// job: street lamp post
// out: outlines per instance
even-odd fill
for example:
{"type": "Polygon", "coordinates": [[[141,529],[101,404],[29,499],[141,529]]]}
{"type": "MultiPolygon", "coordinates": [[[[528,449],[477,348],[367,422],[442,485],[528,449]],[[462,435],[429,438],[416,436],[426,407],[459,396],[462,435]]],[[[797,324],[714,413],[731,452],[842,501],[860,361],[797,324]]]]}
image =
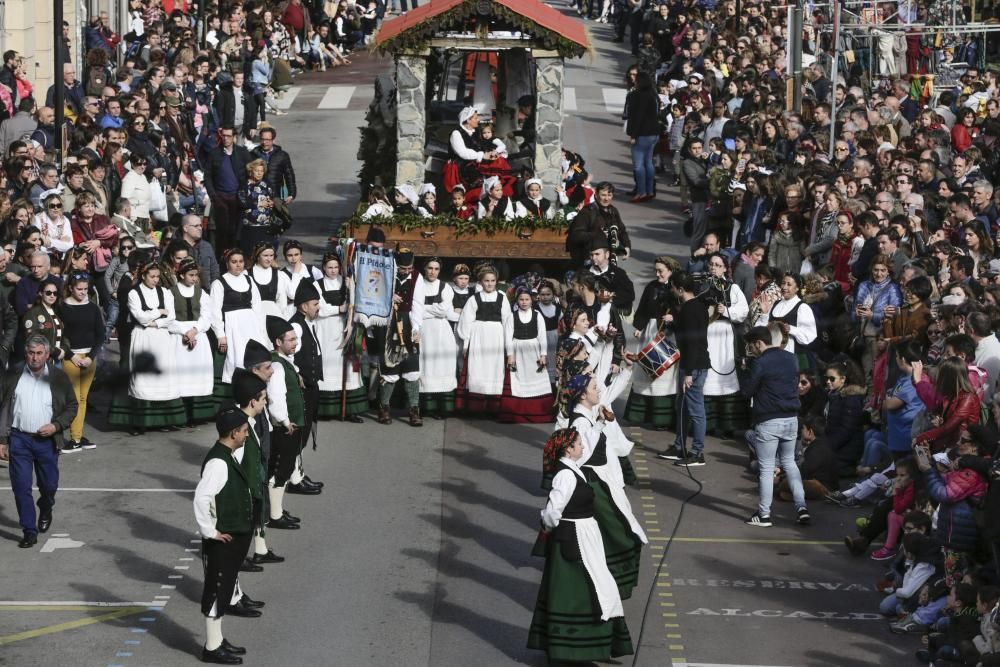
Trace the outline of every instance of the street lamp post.
{"type": "Polygon", "coordinates": [[[53,0],[53,36],[54,68],[53,72],[55,124],[54,129],[54,146],[56,155],[55,162],[57,168],[61,173],[63,141],[64,109],[64,92],[63,71],[64,65],[62,44],[63,36],[63,0],[53,0]]]}

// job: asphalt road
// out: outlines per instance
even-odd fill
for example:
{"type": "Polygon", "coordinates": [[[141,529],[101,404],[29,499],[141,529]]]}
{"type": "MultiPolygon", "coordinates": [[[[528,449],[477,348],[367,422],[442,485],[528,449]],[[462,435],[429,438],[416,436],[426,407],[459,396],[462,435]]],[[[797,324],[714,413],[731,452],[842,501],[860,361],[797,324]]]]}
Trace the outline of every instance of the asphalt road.
{"type": "MultiPolygon", "coordinates": [[[[529,555],[544,497],[539,487],[541,451],[548,429],[451,418],[414,429],[399,421],[390,426],[323,423],[319,451],[306,454],[310,476],[327,484],[321,497],[286,496],[288,509],[303,518],[303,531],[270,531],[269,544],[288,561],[240,578],[250,595],[268,602],[261,619],[226,619],[226,638],[249,649],[246,664],[387,665],[544,665],[544,656],[524,649],[542,563],[529,555]]],[[[813,504],[813,526],[795,527],[791,508],[777,506],[775,528],[755,529],[741,523],[756,505],[756,481],[743,472],[744,455],[737,443],[709,440],[706,467],[692,471],[704,488],[686,507],[681,503],[698,488],[686,473],[653,456],[673,435],[629,428],[640,485],[628,493],[650,536],[637,593],[624,605],[634,642],[643,628],[638,666],[763,665],[767,666],[909,664],[916,639],[892,636],[877,615],[879,564],[848,557],[841,543],[859,513],[813,504]]],[[[107,395],[97,394],[88,430],[100,447],[61,459],[61,486],[52,529],[33,551],[19,551],[16,514],[3,469],[0,475],[0,665],[191,665],[203,639],[204,625],[198,608],[202,577],[191,499],[202,458],[215,437],[210,427],[134,438],[104,431],[102,410],[107,395]]],[[[294,232],[315,259],[337,224],[357,203],[355,148],[374,74],[390,63],[359,56],[351,67],[299,79],[289,115],[276,119],[280,143],[294,156],[300,187],[294,232]],[[325,99],[341,100],[322,110],[325,99]]],[[[630,188],[629,156],[614,108],[627,58],[607,40],[608,28],[594,25],[596,57],[571,64],[567,74],[578,108],[566,121],[565,144],[583,153],[594,176],[630,188]]],[[[632,231],[635,256],[626,266],[637,282],[649,279],[653,255],[684,252],[676,198],[661,186],[661,197],[648,205],[619,205],[632,231]]]]}

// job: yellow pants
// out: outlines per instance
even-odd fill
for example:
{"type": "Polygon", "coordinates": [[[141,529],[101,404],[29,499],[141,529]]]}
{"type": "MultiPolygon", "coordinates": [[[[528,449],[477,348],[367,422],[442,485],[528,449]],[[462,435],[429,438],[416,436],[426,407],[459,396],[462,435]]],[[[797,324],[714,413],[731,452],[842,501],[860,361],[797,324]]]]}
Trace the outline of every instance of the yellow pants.
{"type": "Polygon", "coordinates": [[[87,398],[96,373],[97,363],[95,359],[87,368],[79,368],[68,358],[63,363],[62,367],[71,382],[78,404],[77,413],[70,426],[70,434],[73,441],[80,442],[83,436],[87,407],[87,398]]]}

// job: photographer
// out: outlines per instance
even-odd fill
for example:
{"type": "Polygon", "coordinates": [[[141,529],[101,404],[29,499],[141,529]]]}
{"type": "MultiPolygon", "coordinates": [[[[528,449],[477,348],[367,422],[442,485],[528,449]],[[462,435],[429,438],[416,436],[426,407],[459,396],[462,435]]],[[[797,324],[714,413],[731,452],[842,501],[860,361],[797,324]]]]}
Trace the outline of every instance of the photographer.
{"type": "Polygon", "coordinates": [[[775,460],[780,458],[781,468],[791,490],[799,524],[806,524],[810,521],[800,472],[795,462],[795,445],[797,433],[799,403],[798,390],[798,367],[795,355],[782,349],[782,332],[779,325],[773,324],[766,327],[760,326],[752,328],[746,335],[746,356],[749,361],[749,370],[741,372],[740,384],[744,395],[753,400],[752,415],[753,428],[750,434],[759,463],[759,509],[745,521],[749,526],[771,527],[770,510],[773,493],[775,460]]]}

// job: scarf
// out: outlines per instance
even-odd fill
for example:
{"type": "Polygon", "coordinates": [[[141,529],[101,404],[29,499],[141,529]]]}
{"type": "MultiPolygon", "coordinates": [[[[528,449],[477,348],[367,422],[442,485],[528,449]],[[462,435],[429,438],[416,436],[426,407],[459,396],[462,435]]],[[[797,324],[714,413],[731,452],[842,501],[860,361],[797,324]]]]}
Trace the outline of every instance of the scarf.
{"type": "Polygon", "coordinates": [[[742,261],[751,267],[755,269],[760,261],[755,259],[752,256],[745,253],[741,253],[741,257],[742,261]]]}

